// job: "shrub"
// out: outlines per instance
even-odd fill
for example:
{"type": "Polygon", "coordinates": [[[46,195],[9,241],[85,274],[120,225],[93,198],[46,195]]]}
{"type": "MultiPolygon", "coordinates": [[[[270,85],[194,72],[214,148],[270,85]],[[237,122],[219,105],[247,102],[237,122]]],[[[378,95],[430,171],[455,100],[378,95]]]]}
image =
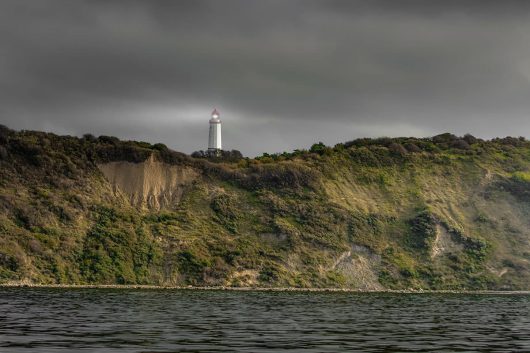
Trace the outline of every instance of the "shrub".
{"type": "Polygon", "coordinates": [[[0,124],[0,144],[7,144],[9,140],[9,136],[14,132],[5,126],[0,124]]]}
{"type": "MultiPolygon", "coordinates": [[[[200,150],[201,151],[196,151],[191,154],[191,157],[196,158],[200,158],[207,159],[212,162],[216,163],[229,162],[238,162],[244,158],[241,152],[237,150],[226,150],[217,151],[213,152],[200,150]]],[[[269,154],[264,153],[265,156],[269,154]]]]}
{"type": "Polygon", "coordinates": [[[240,175],[239,181],[244,187],[252,189],[271,188],[295,190],[305,187],[311,188],[315,188],[318,177],[317,173],[313,170],[305,166],[296,164],[283,162],[284,163],[261,165],[252,165],[248,174],[240,175]]]}
{"type": "Polygon", "coordinates": [[[368,146],[372,144],[372,139],[370,138],[360,138],[362,139],[357,139],[352,141],[348,141],[344,143],[345,148],[349,148],[355,146],[357,147],[368,146]]]}
{"type": "Polygon", "coordinates": [[[526,172],[514,172],[510,178],[499,182],[499,186],[509,192],[515,197],[520,200],[525,201],[530,201],[530,173],[526,172]]]}
{"type": "Polygon", "coordinates": [[[366,147],[363,146],[363,147],[351,149],[349,153],[351,158],[355,161],[361,164],[363,164],[368,166],[372,166],[376,167],[380,165],[379,159],[377,157],[371,150],[366,147]]]}
{"type": "Polygon", "coordinates": [[[19,260],[14,256],[8,255],[9,254],[0,253],[0,267],[3,267],[8,269],[9,270],[14,272],[18,270],[20,266],[19,260]]]}
{"type": "Polygon", "coordinates": [[[212,199],[210,206],[215,213],[219,222],[227,228],[230,232],[235,233],[237,232],[237,226],[238,212],[236,207],[233,198],[226,194],[219,194],[212,199]]]}
{"type": "Polygon", "coordinates": [[[98,141],[102,143],[107,144],[116,145],[120,143],[120,141],[117,137],[111,136],[102,135],[98,137],[98,141]]]}
{"type": "Polygon", "coordinates": [[[106,144],[98,146],[97,145],[96,152],[99,161],[105,162],[120,161],[127,161],[135,163],[143,162],[153,154],[152,150],[145,149],[135,146],[122,143],[120,144],[106,144]]]}
{"type": "Polygon", "coordinates": [[[467,142],[470,145],[476,144],[478,141],[478,139],[472,135],[470,134],[465,134],[463,138],[463,140],[467,142]]]}
{"type": "Polygon", "coordinates": [[[374,144],[377,145],[387,147],[392,143],[394,142],[394,139],[387,137],[381,137],[379,138],[373,139],[374,144]]]}
{"type": "Polygon", "coordinates": [[[524,137],[514,138],[516,137],[507,136],[509,137],[501,138],[497,138],[492,141],[498,142],[503,145],[513,146],[515,147],[519,147],[523,146],[526,141],[524,137]]]}
{"type": "Polygon", "coordinates": [[[31,164],[38,167],[42,166],[44,161],[42,157],[43,149],[33,141],[30,141],[19,138],[11,139],[10,148],[11,152],[15,153],[22,157],[31,164]]]}
{"type": "Polygon", "coordinates": [[[5,126],[6,125],[0,124],[0,135],[2,135],[2,136],[10,134],[12,131],[12,130],[5,126]]]}
{"type": "Polygon", "coordinates": [[[471,260],[480,262],[484,260],[487,256],[492,246],[484,239],[480,238],[474,238],[464,235],[459,229],[451,228],[450,227],[449,231],[452,237],[464,245],[464,250],[467,255],[471,258],[471,260]]]}
{"type": "Polygon", "coordinates": [[[422,151],[422,149],[415,144],[413,143],[406,143],[404,146],[407,151],[413,153],[418,153],[422,151]]]}
{"type": "Polygon", "coordinates": [[[164,151],[168,150],[168,148],[165,144],[161,143],[157,143],[153,145],[152,148],[159,151],[164,151]]]}
{"type": "Polygon", "coordinates": [[[410,220],[410,224],[411,234],[410,238],[412,247],[422,249],[426,249],[430,248],[432,242],[436,236],[437,228],[436,230],[437,221],[436,217],[426,210],[420,212],[416,217],[410,220]]]}
{"type": "Polygon", "coordinates": [[[83,139],[89,142],[94,142],[96,141],[96,137],[93,135],[88,133],[83,135],[83,139]]]}
{"type": "Polygon", "coordinates": [[[407,151],[401,144],[393,142],[389,144],[388,148],[392,154],[402,156],[408,153],[407,152],[407,151]]]}
{"type": "Polygon", "coordinates": [[[153,147],[149,142],[141,141],[131,141],[134,145],[144,149],[151,149],[153,147]]]}
{"type": "Polygon", "coordinates": [[[336,151],[344,151],[345,149],[345,144],[343,143],[338,143],[332,148],[336,151]]]}
{"type": "Polygon", "coordinates": [[[190,250],[186,250],[178,253],[177,256],[178,267],[180,273],[186,276],[186,282],[189,284],[195,285],[201,282],[203,278],[204,270],[210,265],[206,260],[202,259],[190,250]]]}
{"type": "Polygon", "coordinates": [[[243,155],[240,151],[236,150],[232,150],[230,151],[223,151],[223,158],[227,161],[233,162],[237,162],[242,159],[243,159],[243,155]]]}
{"type": "Polygon", "coordinates": [[[0,160],[3,160],[7,159],[8,155],[7,149],[4,146],[0,146],[0,160]]]}
{"type": "Polygon", "coordinates": [[[261,270],[257,279],[261,282],[271,283],[275,282],[279,279],[280,275],[280,274],[279,270],[277,266],[273,264],[269,264],[269,265],[264,266],[261,270]]]}
{"type": "Polygon", "coordinates": [[[458,139],[450,142],[450,147],[463,150],[468,150],[470,149],[470,145],[463,139],[458,139]]]}
{"type": "Polygon", "coordinates": [[[326,145],[321,142],[318,143],[314,144],[313,144],[310,149],[309,151],[312,153],[323,154],[326,148],[326,145]]]}
{"type": "Polygon", "coordinates": [[[513,173],[512,178],[514,180],[516,180],[522,182],[530,183],[530,173],[528,172],[522,172],[521,171],[513,173]]]}
{"type": "Polygon", "coordinates": [[[449,133],[442,133],[444,134],[437,135],[433,137],[432,136],[432,141],[437,144],[446,144],[458,139],[458,137],[453,134],[449,133]]]}

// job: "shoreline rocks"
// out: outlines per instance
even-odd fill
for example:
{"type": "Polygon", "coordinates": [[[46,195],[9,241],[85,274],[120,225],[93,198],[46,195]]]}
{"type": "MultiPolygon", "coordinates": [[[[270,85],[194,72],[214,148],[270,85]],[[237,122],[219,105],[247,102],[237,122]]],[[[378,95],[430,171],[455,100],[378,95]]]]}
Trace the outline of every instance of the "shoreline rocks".
{"type": "Polygon", "coordinates": [[[209,287],[207,286],[169,286],[147,285],[127,285],[111,284],[107,285],[101,284],[38,284],[26,282],[10,282],[0,284],[0,288],[43,288],[56,289],[60,288],[65,289],[130,289],[153,290],[194,290],[217,291],[231,291],[248,292],[252,291],[267,292],[324,292],[347,293],[378,293],[401,294],[483,294],[504,295],[511,294],[530,295],[530,291],[503,291],[481,290],[477,291],[469,290],[442,290],[410,289],[393,290],[389,289],[375,290],[371,290],[347,288],[309,288],[287,287],[238,287],[216,286],[209,287]]]}

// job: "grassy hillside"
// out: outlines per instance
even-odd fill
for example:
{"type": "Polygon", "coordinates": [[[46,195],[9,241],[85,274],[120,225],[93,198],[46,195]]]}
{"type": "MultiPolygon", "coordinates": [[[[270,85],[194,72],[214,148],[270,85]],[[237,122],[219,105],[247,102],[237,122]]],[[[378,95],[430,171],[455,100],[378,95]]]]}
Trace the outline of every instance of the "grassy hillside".
{"type": "Polygon", "coordinates": [[[0,282],[66,283],[326,287],[342,287],[372,289],[395,288],[465,289],[530,289],[530,142],[515,137],[483,141],[468,135],[462,139],[446,133],[429,139],[400,138],[362,139],[330,147],[317,143],[307,151],[262,156],[254,159],[239,158],[236,154],[216,160],[192,157],[169,150],[163,145],[119,140],[113,137],[87,135],[81,138],[26,131],[18,132],[0,126],[0,282]]]}

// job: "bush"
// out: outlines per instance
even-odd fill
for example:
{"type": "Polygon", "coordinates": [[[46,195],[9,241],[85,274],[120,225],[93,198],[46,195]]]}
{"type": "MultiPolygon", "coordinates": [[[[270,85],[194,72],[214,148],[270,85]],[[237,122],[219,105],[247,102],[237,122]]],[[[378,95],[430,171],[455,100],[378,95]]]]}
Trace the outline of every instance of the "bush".
{"type": "Polygon", "coordinates": [[[164,151],[168,150],[168,148],[165,144],[161,143],[157,143],[152,146],[153,148],[154,149],[160,151],[164,151]]]}
{"type": "Polygon", "coordinates": [[[153,147],[149,142],[141,141],[129,141],[130,144],[132,142],[134,145],[144,149],[151,149],[153,147]]]}
{"type": "Polygon", "coordinates": [[[350,154],[351,159],[363,165],[376,167],[381,165],[380,164],[379,159],[377,157],[371,150],[366,147],[362,147],[358,148],[350,149],[349,155],[350,154]]]}
{"type": "Polygon", "coordinates": [[[512,174],[512,179],[521,182],[530,183],[530,173],[528,172],[516,172],[512,174]]]}
{"type": "Polygon", "coordinates": [[[393,142],[388,146],[388,148],[392,154],[402,156],[408,153],[407,152],[407,151],[401,144],[393,142]]]}
{"type": "Polygon", "coordinates": [[[463,139],[458,139],[450,142],[450,147],[463,150],[468,150],[470,149],[470,145],[463,139]]]}
{"type": "Polygon", "coordinates": [[[15,139],[11,140],[10,149],[13,152],[26,159],[31,165],[39,167],[43,165],[45,160],[42,157],[44,151],[39,145],[32,141],[25,140],[20,138],[15,139]]]}
{"type": "Polygon", "coordinates": [[[465,134],[463,138],[463,140],[467,142],[470,145],[476,144],[478,141],[478,139],[472,135],[470,134],[465,134]]]}
{"type": "Polygon", "coordinates": [[[522,201],[530,201],[530,173],[526,172],[515,172],[510,178],[499,182],[499,186],[504,189],[511,193],[514,197],[522,201]]]}
{"type": "Polygon", "coordinates": [[[323,154],[326,148],[326,145],[321,142],[318,143],[314,144],[313,144],[310,149],[309,151],[312,153],[323,154]]]}
{"type": "Polygon", "coordinates": [[[417,216],[410,221],[411,234],[410,238],[412,247],[420,249],[429,249],[433,240],[436,236],[437,231],[436,227],[437,223],[437,218],[428,211],[424,210],[425,211],[420,212],[417,216]]]}
{"type": "Polygon", "coordinates": [[[11,271],[15,272],[16,271],[20,268],[20,264],[18,259],[14,256],[8,255],[9,254],[0,253],[0,267],[2,267],[6,268],[11,271]]]}
{"type": "Polygon", "coordinates": [[[276,265],[272,264],[263,267],[260,272],[258,278],[260,282],[270,283],[274,283],[275,282],[279,279],[280,275],[280,274],[279,270],[276,265]]]}
{"type": "Polygon", "coordinates": [[[449,133],[445,133],[443,134],[437,135],[433,137],[432,136],[432,141],[437,144],[447,144],[458,139],[458,137],[453,134],[449,133]]]}
{"type": "Polygon", "coordinates": [[[237,150],[222,150],[213,152],[200,150],[201,151],[196,151],[191,154],[191,157],[196,158],[200,158],[207,159],[212,162],[216,163],[227,162],[238,162],[244,158],[241,152],[237,150]]]}
{"type": "Polygon", "coordinates": [[[5,126],[0,124],[0,144],[7,144],[9,140],[9,136],[14,132],[5,126]]]}
{"type": "Polygon", "coordinates": [[[186,282],[192,285],[196,285],[202,281],[204,273],[209,264],[206,260],[202,259],[198,256],[189,250],[185,250],[178,253],[177,257],[178,267],[180,273],[186,276],[186,282]]]}
{"type": "Polygon", "coordinates": [[[0,146],[0,160],[3,160],[7,159],[8,155],[7,149],[4,146],[0,146]]]}
{"type": "Polygon", "coordinates": [[[494,139],[504,145],[514,146],[515,147],[520,147],[524,145],[525,141],[526,141],[524,137],[520,137],[518,138],[507,136],[509,137],[507,137],[500,139],[494,139]]]}
{"type": "Polygon", "coordinates": [[[96,137],[93,135],[88,133],[83,135],[83,139],[89,142],[94,142],[96,141],[96,137]]]}
{"type": "Polygon", "coordinates": [[[251,166],[248,174],[240,175],[239,181],[244,187],[252,189],[271,188],[297,190],[304,187],[315,188],[318,177],[315,171],[305,166],[288,163],[283,163],[251,166]]]}
{"type": "Polygon", "coordinates": [[[357,139],[352,141],[348,141],[344,143],[344,146],[345,148],[356,147],[368,146],[372,144],[372,139],[370,138],[360,138],[362,139],[357,139]]]}
{"type": "Polygon", "coordinates": [[[98,142],[105,144],[107,144],[116,145],[120,143],[120,141],[117,137],[111,136],[102,135],[98,137],[98,142]]]}
{"type": "Polygon", "coordinates": [[[237,230],[238,211],[233,198],[226,194],[219,194],[212,199],[210,206],[215,213],[217,220],[231,232],[236,234],[237,230]]]}
{"type": "Polygon", "coordinates": [[[472,238],[463,234],[460,230],[453,228],[448,230],[453,237],[453,238],[463,244],[465,253],[474,261],[480,262],[484,260],[487,256],[492,246],[485,240],[481,238],[472,238]]]}
{"type": "Polygon", "coordinates": [[[415,144],[411,143],[406,143],[404,146],[407,151],[413,153],[418,153],[422,151],[422,149],[415,144]]]}

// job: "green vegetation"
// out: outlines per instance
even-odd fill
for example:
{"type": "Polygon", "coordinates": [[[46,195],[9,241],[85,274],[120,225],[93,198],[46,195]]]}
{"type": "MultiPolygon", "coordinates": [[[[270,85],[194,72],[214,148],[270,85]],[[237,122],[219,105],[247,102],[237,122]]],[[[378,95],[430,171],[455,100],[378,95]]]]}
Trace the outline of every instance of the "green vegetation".
{"type": "Polygon", "coordinates": [[[118,214],[114,208],[101,207],[96,210],[96,221],[84,239],[82,251],[79,255],[79,268],[82,280],[88,283],[99,283],[110,284],[114,283],[123,284],[140,283],[144,284],[149,282],[149,269],[160,260],[160,251],[156,243],[151,238],[147,236],[144,227],[134,215],[118,214]]]}
{"type": "Polygon", "coordinates": [[[409,222],[411,227],[410,234],[409,242],[410,247],[420,250],[428,250],[432,248],[437,232],[436,226],[438,222],[436,218],[428,211],[424,210],[409,222]]]}
{"type": "Polygon", "coordinates": [[[235,150],[214,158],[196,152],[195,157],[172,151],[164,145],[120,140],[114,137],[85,135],[81,138],[28,131],[15,132],[0,125],[0,282],[27,281],[38,283],[66,283],[259,286],[457,289],[530,289],[530,143],[522,138],[507,138],[485,141],[469,135],[462,137],[444,134],[429,138],[387,138],[354,140],[331,147],[319,142],[306,150],[244,158],[235,150]],[[194,171],[192,183],[176,183],[170,193],[160,189],[160,182],[143,190],[122,189],[105,178],[100,166],[115,162],[136,164],[146,162],[151,157],[167,167],[194,171]],[[161,208],[142,207],[130,200],[147,191],[147,197],[160,199],[161,208]]]}

